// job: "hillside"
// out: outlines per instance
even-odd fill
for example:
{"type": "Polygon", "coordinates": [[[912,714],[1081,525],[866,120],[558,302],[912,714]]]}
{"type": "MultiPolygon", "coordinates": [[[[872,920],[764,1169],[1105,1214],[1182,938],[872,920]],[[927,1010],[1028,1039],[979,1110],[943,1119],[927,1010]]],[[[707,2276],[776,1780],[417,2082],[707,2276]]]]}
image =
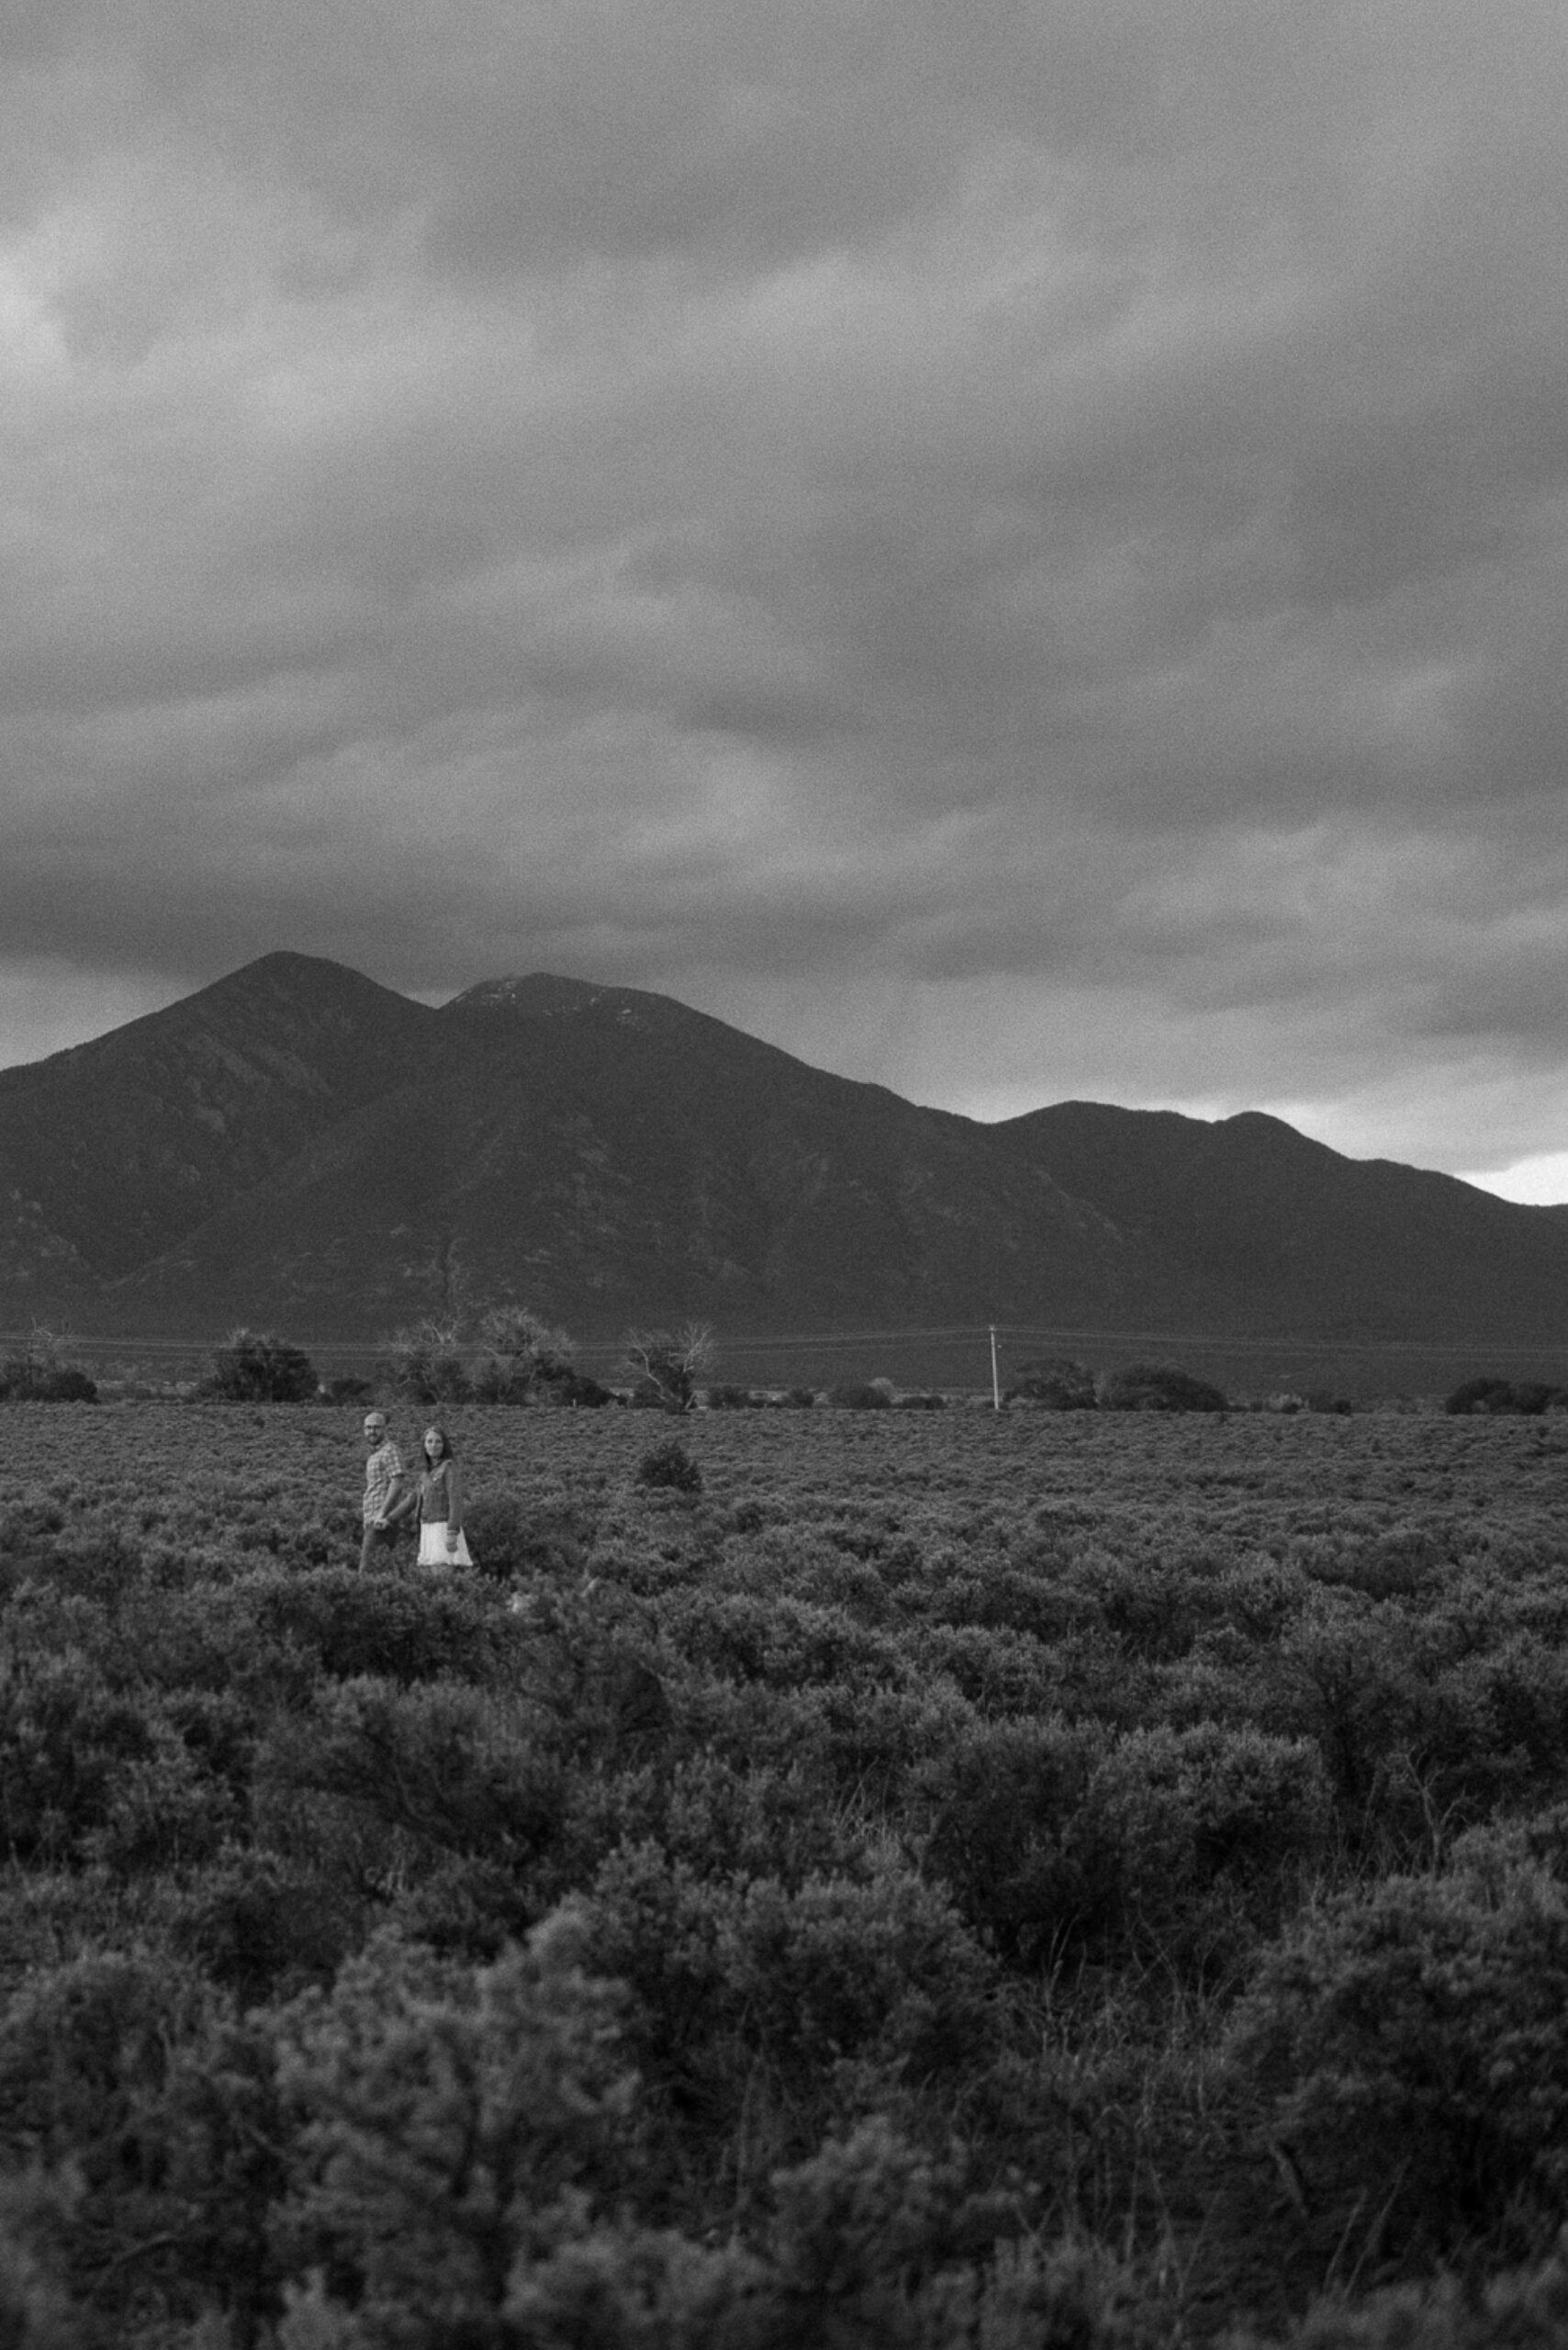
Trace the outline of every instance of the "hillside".
{"type": "Polygon", "coordinates": [[[1568,1295],[1568,1209],[1519,1208],[1453,1178],[1383,1159],[1353,1161],[1264,1113],[1248,1113],[1220,1122],[1077,1102],[1047,1107],[995,1127],[996,1142],[1103,1212],[1124,1233],[1214,1296],[1223,1326],[1305,1329],[1338,1337],[1431,1340],[1490,1336],[1516,1344],[1554,1344],[1562,1340],[1568,1295]]]}
{"type": "Polygon", "coordinates": [[[1057,1319],[1103,1318],[1149,1270],[1102,1214],[1067,1197],[1047,1173],[994,1154],[986,1129],[828,1074],[665,998],[545,981],[474,991],[441,1012],[441,1052],[419,1086],[395,1089],[315,1136],[294,1158],[120,1286],[112,1303],[140,1322],[175,1322],[196,1297],[217,1319],[265,1309],[298,1327],[359,1336],[466,1294],[516,1293],[583,1333],[617,1333],[628,1321],[698,1314],[752,1329],[984,1318],[1024,1292],[1057,1319]]]}
{"type": "Polygon", "coordinates": [[[517,1295],[586,1337],[614,1337],[632,1321],[702,1315],[732,1333],[1003,1324],[1130,1333],[1182,1328],[1307,1348],[1379,1340],[1506,1348],[1555,1345],[1568,1317],[1568,1211],[1516,1208],[1450,1178],[1384,1162],[1354,1162],[1256,1113],[1219,1123],[1070,1102],[990,1127],[827,1073],[666,997],[539,975],[485,982],[435,1012],[331,963],[280,952],[91,1044],[0,1076],[0,1319],[67,1317],[84,1331],[202,1334],[240,1319],[275,1324],[304,1339],[370,1340],[411,1316],[475,1296],[517,1295]]]}
{"type": "Polygon", "coordinates": [[[260,959],[175,1005],[38,1063],[0,1072],[0,1296],[8,1314],[51,1311],[61,1294],[95,1296],[102,1285],[130,1273],[289,1162],[310,1138],[421,1069],[437,1014],[333,963],[281,952],[260,959]]]}

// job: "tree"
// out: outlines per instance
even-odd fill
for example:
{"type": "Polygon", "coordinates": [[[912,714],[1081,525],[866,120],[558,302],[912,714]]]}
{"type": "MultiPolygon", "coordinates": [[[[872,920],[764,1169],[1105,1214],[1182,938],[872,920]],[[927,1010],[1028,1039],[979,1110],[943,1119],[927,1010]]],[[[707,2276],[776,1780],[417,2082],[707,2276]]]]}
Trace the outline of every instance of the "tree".
{"type": "Polygon", "coordinates": [[[704,1323],[691,1322],[674,1329],[634,1330],[627,1335],[620,1372],[647,1397],[671,1411],[679,1412],[693,1408],[698,1384],[710,1373],[717,1360],[717,1347],[711,1326],[704,1323]]]}
{"type": "Polygon", "coordinates": [[[509,1303],[490,1306],[481,1315],[478,1330],[483,1357],[473,1385],[476,1398],[484,1402],[521,1404],[530,1401],[539,1388],[568,1382],[574,1378],[572,1342],[565,1331],[551,1326],[527,1306],[509,1303]]]}
{"type": "Polygon", "coordinates": [[[1445,1410],[1451,1415],[1502,1414],[1540,1415],[1551,1407],[1563,1392],[1541,1382],[1511,1382],[1496,1376],[1476,1376],[1462,1383],[1446,1398],[1445,1410]]]}
{"type": "Polygon", "coordinates": [[[386,1343],[386,1369],[396,1392],[411,1402],[422,1404],[463,1401],[470,1393],[470,1383],[462,1351],[462,1326],[456,1317],[429,1316],[395,1333],[386,1343]]]}
{"type": "Polygon", "coordinates": [[[1221,1389],[1173,1365],[1157,1362],[1134,1364],[1114,1373],[1103,1383],[1101,1404],[1109,1409],[1185,1411],[1226,1411],[1228,1400],[1221,1389]]]}
{"type": "Polygon", "coordinates": [[[1044,1408],[1060,1410],[1094,1409],[1097,1402],[1093,1374],[1084,1364],[1070,1359],[1035,1359],[1020,1366],[1016,1378],[1007,1391],[1006,1400],[1030,1403],[1044,1408]]]}
{"type": "Polygon", "coordinates": [[[214,1351],[208,1392],[227,1401],[285,1403],[305,1401],[315,1395],[319,1384],[316,1371],[305,1351],[273,1334],[239,1327],[230,1332],[223,1346],[214,1351]]]}
{"type": "Polygon", "coordinates": [[[0,1400],[67,1402],[98,1400],[95,1383],[81,1366],[67,1360],[66,1350],[70,1342],[66,1334],[35,1323],[21,1348],[0,1364],[0,1400]]]}

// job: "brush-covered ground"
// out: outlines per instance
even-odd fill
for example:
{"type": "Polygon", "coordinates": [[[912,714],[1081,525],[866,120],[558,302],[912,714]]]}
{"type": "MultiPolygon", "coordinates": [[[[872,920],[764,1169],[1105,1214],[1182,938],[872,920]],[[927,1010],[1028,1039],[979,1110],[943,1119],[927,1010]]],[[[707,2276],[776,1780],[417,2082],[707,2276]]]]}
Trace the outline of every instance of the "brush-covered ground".
{"type": "Polygon", "coordinates": [[[1090,2350],[1214,2338],[1457,2350],[1568,2339],[1568,1423],[1494,1419],[1238,1416],[454,1411],[478,1572],[357,1573],[358,1409],[144,1404],[6,1408],[0,1427],[0,2344],[297,2350],[1090,2350]],[[644,1457],[673,1440],[697,1463],[701,1491],[639,1481],[644,1457]]]}

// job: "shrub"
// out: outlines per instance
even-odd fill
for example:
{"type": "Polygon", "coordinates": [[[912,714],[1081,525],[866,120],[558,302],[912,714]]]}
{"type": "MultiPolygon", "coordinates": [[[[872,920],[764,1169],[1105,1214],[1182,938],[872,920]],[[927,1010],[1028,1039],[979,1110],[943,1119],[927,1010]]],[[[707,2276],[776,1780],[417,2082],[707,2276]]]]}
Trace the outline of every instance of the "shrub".
{"type": "MultiPolygon", "coordinates": [[[[532,2267],[588,2229],[591,2199],[615,2185],[633,2090],[614,2041],[615,1993],[584,1975],[582,1924],[568,1910],[476,1975],[415,1947],[380,1940],[343,1968],[330,1996],[309,1993],[281,2017],[281,2084],[305,2129],[297,2184],[279,2232],[293,2274],[319,2271],[310,2330],[286,2333],[286,2339],[376,2345],[447,2343],[496,2344],[510,2336],[500,2312],[532,2267]],[[353,2308],[326,2300],[328,2287],[353,2308]]],[[[598,2340],[594,2331],[548,2339],[598,2340]]]]}
{"type": "Polygon", "coordinates": [[[629,1984],[635,1999],[628,2038],[649,2076],[677,2080],[689,2065],[727,2102],[745,2098],[747,2058],[756,2055],[801,2096],[831,2090],[834,2068],[857,2061],[912,2081],[958,2075],[993,2050],[998,2024],[990,1964],[939,1888],[924,1883],[900,1861],[882,1857],[852,1875],[811,1873],[793,1886],[776,1875],[709,1874],[644,1841],[612,1852],[597,1874],[592,1895],[593,1948],[603,1971],[629,1984]]]}
{"type": "Polygon", "coordinates": [[[464,1401],[470,1393],[470,1383],[461,1348],[460,1329],[456,1320],[428,1317],[396,1332],[386,1343],[386,1371],[390,1383],[400,1395],[418,1404],[464,1401]]]}
{"type": "Polygon", "coordinates": [[[96,1382],[82,1369],[71,1365],[50,1372],[40,1372],[9,1363],[0,1369],[0,1400],[9,1401],[97,1403],[99,1397],[96,1382]]]}
{"type": "Polygon", "coordinates": [[[573,1378],[572,1342],[564,1331],[552,1326],[528,1307],[510,1304],[489,1306],[480,1318],[478,1336],[483,1355],[472,1383],[476,1401],[496,1404],[522,1404],[532,1401],[542,1388],[573,1378]]]}
{"type": "Polygon", "coordinates": [[[966,1919],[1010,1964],[1030,1969],[1094,1938],[1111,1911],[1113,1894],[1106,1865],[1080,1832],[1088,1786],[1105,1741],[1097,1728],[1050,1718],[980,1725],[923,1774],[924,1791],[933,1809],[924,1865],[938,1877],[966,1919]]]}
{"type": "Polygon", "coordinates": [[[66,1360],[67,1340],[63,1335],[36,1325],[20,1351],[0,1362],[0,1401],[97,1402],[97,1385],[81,1366],[66,1360]]]}
{"type": "MultiPolygon", "coordinates": [[[[267,2288],[266,2208],[282,2186],[269,2053],[259,2035],[225,2019],[207,1985],[165,1953],[95,1953],[33,1975],[8,2004],[0,2035],[0,2135],[8,2171],[35,2165],[35,2178],[63,2166],[74,2190],[50,2232],[73,2288],[106,2318],[144,2314],[149,2283],[161,2280],[190,2307],[196,2290],[234,2311],[233,2339],[254,2339],[255,2305],[267,2288]]],[[[148,2339],[140,2331],[91,2329],[69,2337],[77,2341],[148,2339]]],[[[5,2337],[31,2345],[32,2333],[5,2337]]]]}
{"type": "Polygon", "coordinates": [[[212,1367],[206,1392],[227,1402],[293,1403],[307,1400],[318,1392],[317,1373],[305,1352],[271,1333],[252,1331],[243,1327],[235,1329],[211,1358],[212,1367]]]}
{"type": "Polygon", "coordinates": [[[286,1641],[319,1660],[319,1670],[330,1677],[349,1679],[371,1673],[405,1684],[426,1681],[451,1674],[481,1677],[506,1623],[475,1577],[411,1578],[386,1574],[364,1575],[350,1568],[324,1568],[266,1579],[257,1596],[257,1628],[274,1641],[286,1641]]]}
{"type": "Polygon", "coordinates": [[[893,1401],[893,1390],[890,1382],[879,1380],[873,1382],[835,1385],[828,1391],[828,1401],[835,1409],[880,1410],[890,1408],[893,1401]]]}
{"type": "MultiPolygon", "coordinates": [[[[1568,2336],[1568,2230],[1563,2230],[1554,2252],[1541,2264],[1506,2272],[1478,2289],[1471,2278],[1451,2275],[1378,2291],[1358,2304],[1332,2292],[1312,2307],[1290,2337],[1291,2350],[1558,2350],[1568,2336]]],[[[1227,2350],[1278,2350],[1249,2329],[1227,2336],[1227,2350]]]]}
{"type": "Polygon", "coordinates": [[[1224,1411],[1228,1408],[1226,1396],[1220,1389],[1171,1364],[1148,1362],[1130,1365],[1110,1375],[1103,1383],[1100,1399],[1104,1408],[1175,1411],[1224,1411]]]}
{"type": "Polygon", "coordinates": [[[1093,1373],[1083,1364],[1070,1359],[1041,1359],[1023,1364],[1003,1399],[1009,1402],[1024,1402],[1056,1410],[1095,1409],[1097,1400],[1093,1373]]]}
{"type": "Polygon", "coordinates": [[[442,1852],[473,1855],[495,1864],[503,1874],[503,1900],[527,1900],[526,1874],[558,1841],[565,1797],[562,1765],[546,1735],[550,1725],[537,1707],[509,1694],[494,1695],[454,1681],[401,1690],[368,1677],[323,1694],[308,1723],[279,1739],[268,1769],[278,1784],[341,1798],[371,1818],[442,1852]]]}
{"type": "Polygon", "coordinates": [[[1513,1409],[1513,1390],[1510,1382],[1499,1377],[1480,1375],[1463,1382],[1446,1397],[1444,1409],[1450,1415],[1461,1415],[1507,1411],[1513,1409]]]}
{"type": "Polygon", "coordinates": [[[1540,1415],[1556,1403],[1563,1392],[1539,1381],[1515,1383],[1495,1376],[1476,1376],[1462,1383],[1447,1396],[1444,1408],[1450,1415],[1540,1415]]]}
{"type": "Polygon", "coordinates": [[[97,1863],[120,1874],[164,1863],[201,1859],[216,1848],[233,1818],[233,1789],[204,1770],[155,1691],[112,1689],[87,1657],[69,1651],[0,1678],[0,1841],[13,1860],[97,1863]]]}
{"type": "Polygon", "coordinates": [[[588,1374],[570,1370],[542,1383],[539,1400],[553,1405],[599,1408],[616,1404],[619,1400],[613,1391],[588,1374]]]}
{"type": "Polygon", "coordinates": [[[532,1509],[509,1495],[478,1501],[466,1511],[465,1523],[479,1573],[487,1579],[508,1583],[525,1576],[580,1577],[587,1566],[587,1553],[582,1534],[570,1511],[560,1509],[532,1509]]]}
{"type": "Polygon", "coordinates": [[[695,1495],[703,1491],[703,1479],[700,1467],[678,1438],[652,1448],[642,1456],[635,1472],[634,1483],[643,1488],[670,1490],[695,1495]]]}
{"type": "Polygon", "coordinates": [[[1541,1868],[1504,1857],[1494,1866],[1475,1855],[1444,1876],[1394,1876],[1316,1908],[1266,1957],[1233,2029],[1232,2061],[1260,2096],[1271,2136],[1293,2149],[1310,2192],[1339,2212],[1362,2213],[1368,2228],[1380,2212],[1385,2246],[1448,2245],[1511,2225],[1541,2233],[1559,2212],[1568,2180],[1568,1888],[1541,1868]]]}
{"type": "Polygon", "coordinates": [[[1086,1798],[1090,1841],[1113,1863],[1121,1922],[1136,1944],[1146,1941],[1170,1959],[1204,1962],[1242,1919],[1271,1930],[1294,1882],[1321,1852],[1328,1825],[1330,1801],[1316,1744],[1207,1721],[1179,1729],[1163,1723],[1137,1730],[1117,1742],[1093,1774],[1086,1798]]]}

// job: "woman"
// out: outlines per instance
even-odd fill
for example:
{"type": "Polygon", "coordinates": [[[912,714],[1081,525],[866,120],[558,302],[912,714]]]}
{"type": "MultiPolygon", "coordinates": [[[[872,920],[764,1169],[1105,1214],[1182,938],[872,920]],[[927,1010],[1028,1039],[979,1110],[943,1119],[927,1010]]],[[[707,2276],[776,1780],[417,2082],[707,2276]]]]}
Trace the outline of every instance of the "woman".
{"type": "Polygon", "coordinates": [[[463,1531],[463,1499],[461,1475],[446,1430],[432,1425],[423,1436],[424,1470],[419,1487],[420,1543],[419,1564],[425,1566],[474,1564],[463,1531]]]}

